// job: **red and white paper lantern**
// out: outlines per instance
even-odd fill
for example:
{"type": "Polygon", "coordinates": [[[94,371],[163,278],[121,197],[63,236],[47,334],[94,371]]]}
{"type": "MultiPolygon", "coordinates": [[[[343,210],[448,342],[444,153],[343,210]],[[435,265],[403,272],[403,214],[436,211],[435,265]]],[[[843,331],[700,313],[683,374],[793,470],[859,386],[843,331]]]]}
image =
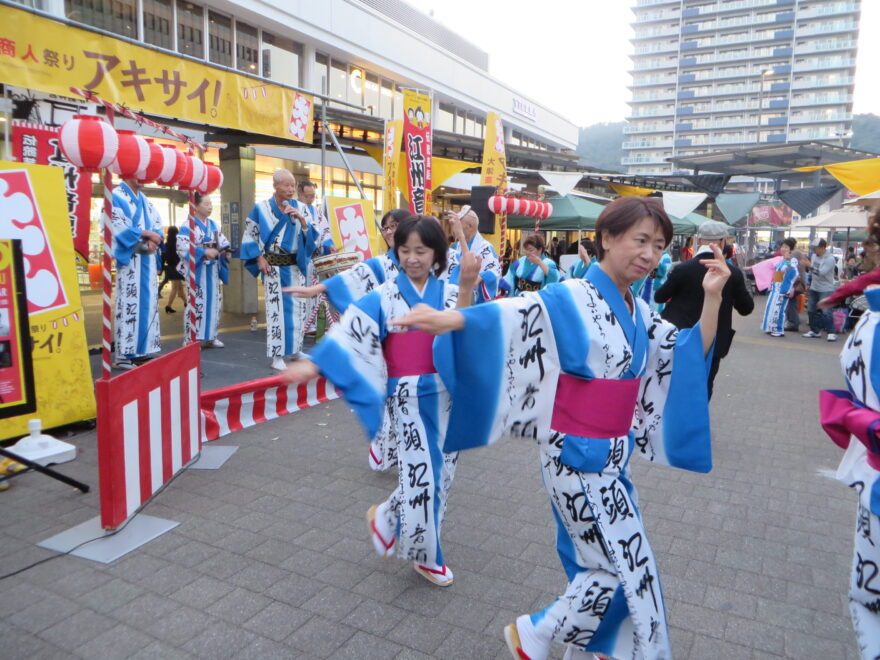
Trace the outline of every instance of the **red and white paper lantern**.
{"type": "Polygon", "coordinates": [[[499,195],[494,195],[489,197],[488,204],[489,210],[493,213],[498,214],[517,215],[545,220],[552,215],[553,209],[552,204],[547,202],[515,197],[507,197],[499,195]]]}
{"type": "Polygon", "coordinates": [[[88,172],[96,172],[109,166],[116,159],[119,147],[119,140],[116,132],[111,125],[98,116],[86,115],[77,115],[63,124],[60,130],[60,143],[61,149],[68,161],[75,166],[88,172]]]}
{"type": "Polygon", "coordinates": [[[189,169],[179,185],[181,189],[197,191],[198,187],[205,175],[206,169],[204,162],[194,155],[187,155],[186,157],[189,165],[189,169]]]}
{"type": "Polygon", "coordinates": [[[188,166],[187,155],[170,145],[162,145],[164,160],[163,168],[156,180],[161,186],[175,186],[183,179],[186,174],[188,166]]]}
{"type": "Polygon", "coordinates": [[[130,130],[118,130],[117,133],[119,145],[116,159],[109,166],[110,171],[118,175],[123,179],[137,178],[137,174],[146,168],[150,160],[150,148],[145,139],[130,130]]]}
{"type": "Polygon", "coordinates": [[[223,175],[221,169],[217,166],[210,163],[205,163],[205,173],[198,187],[199,192],[203,194],[209,194],[220,188],[223,182],[223,175]]]}
{"type": "Polygon", "coordinates": [[[137,173],[136,177],[139,183],[143,184],[154,182],[161,173],[164,165],[164,151],[161,146],[149,138],[143,138],[148,146],[150,156],[147,165],[137,173]]]}

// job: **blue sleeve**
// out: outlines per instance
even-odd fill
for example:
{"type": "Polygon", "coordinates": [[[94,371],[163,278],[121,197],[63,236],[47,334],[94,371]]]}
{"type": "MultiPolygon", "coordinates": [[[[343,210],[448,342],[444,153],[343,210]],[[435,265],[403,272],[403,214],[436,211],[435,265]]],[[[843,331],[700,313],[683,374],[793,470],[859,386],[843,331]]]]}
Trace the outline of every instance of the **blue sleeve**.
{"type": "Polygon", "coordinates": [[[333,248],[335,248],[335,245],[332,239],[328,238],[329,239],[325,240],[322,246],[322,256],[327,256],[325,255],[331,254],[333,248]]]}
{"type": "Polygon", "coordinates": [[[484,271],[481,275],[481,282],[477,289],[477,298],[476,302],[479,304],[485,302],[495,299],[497,295],[499,283],[499,278],[495,272],[491,271],[484,271]]]}
{"type": "Polygon", "coordinates": [[[551,260],[544,259],[545,263],[547,263],[549,269],[547,274],[544,279],[545,284],[557,283],[560,279],[560,275],[559,270],[556,264],[551,260]]]}
{"type": "Polygon", "coordinates": [[[129,227],[114,235],[115,244],[114,251],[114,257],[118,264],[125,266],[130,263],[135,245],[140,241],[143,230],[135,227],[129,227]]]}
{"type": "Polygon", "coordinates": [[[324,281],[325,293],[331,304],[338,310],[340,314],[343,314],[353,302],[353,298],[345,279],[341,274],[337,274],[324,281]]]}

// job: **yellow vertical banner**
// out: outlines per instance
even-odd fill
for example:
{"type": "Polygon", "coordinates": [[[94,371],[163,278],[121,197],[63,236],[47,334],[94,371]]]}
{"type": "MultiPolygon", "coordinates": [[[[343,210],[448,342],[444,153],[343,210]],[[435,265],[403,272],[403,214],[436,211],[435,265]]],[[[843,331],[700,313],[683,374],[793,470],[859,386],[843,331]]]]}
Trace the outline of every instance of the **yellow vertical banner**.
{"type": "Polygon", "coordinates": [[[383,158],[384,176],[383,209],[385,213],[397,207],[397,196],[400,147],[402,138],[403,120],[390,120],[386,122],[383,158]]]}
{"type": "Polygon", "coordinates": [[[0,239],[18,239],[22,241],[26,265],[25,285],[29,318],[29,327],[37,405],[36,413],[4,419],[0,439],[26,435],[28,418],[36,417],[42,420],[45,429],[95,417],[95,402],[84,323],[84,318],[75,266],[75,258],[67,207],[63,168],[0,161],[0,239]]]}
{"type": "Polygon", "coordinates": [[[404,149],[406,160],[406,168],[405,172],[407,196],[411,212],[418,214],[430,214],[432,197],[432,99],[430,95],[414,90],[403,90],[403,98],[404,120],[403,119],[404,149]]]}
{"type": "MultiPolygon", "coordinates": [[[[488,186],[495,186],[497,194],[503,194],[507,192],[507,172],[503,125],[499,114],[494,112],[487,112],[481,172],[481,185],[488,186]]],[[[502,230],[489,236],[490,241],[501,256],[503,252],[502,242],[505,238],[502,230]]],[[[496,219],[501,228],[506,227],[506,217],[502,215],[496,215],[496,219]]]]}
{"type": "Polygon", "coordinates": [[[334,243],[340,246],[342,252],[358,252],[363,260],[382,254],[385,250],[385,243],[380,234],[375,218],[374,206],[371,200],[330,196],[326,198],[327,216],[330,222],[334,243]]]}

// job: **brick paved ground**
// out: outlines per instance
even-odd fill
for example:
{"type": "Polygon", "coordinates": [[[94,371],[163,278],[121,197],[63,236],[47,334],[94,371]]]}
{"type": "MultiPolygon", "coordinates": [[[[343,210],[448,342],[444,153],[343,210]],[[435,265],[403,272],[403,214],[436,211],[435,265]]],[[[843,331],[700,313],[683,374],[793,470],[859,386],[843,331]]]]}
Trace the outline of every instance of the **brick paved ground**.
{"type": "MultiPolygon", "coordinates": [[[[367,469],[365,443],[344,403],[334,402],[240,433],[220,442],[241,447],[220,471],[186,471],[148,506],[145,513],[181,522],[177,528],[109,566],[63,556],[0,583],[0,656],[7,658],[225,657],[380,658],[507,658],[500,631],[516,614],[542,608],[565,586],[554,550],[554,531],[539,478],[535,446],[509,441],[461,457],[444,532],[444,552],[457,578],[447,591],[431,586],[403,563],[374,556],[363,519],[367,507],[385,498],[395,480],[367,469]]],[[[794,336],[773,340],[760,334],[754,317],[742,323],[732,353],[722,364],[713,405],[715,468],[710,475],[695,475],[635,461],[635,480],[664,583],[676,659],[772,658],[857,658],[846,604],[855,498],[848,489],[818,472],[835,469],[841,453],[818,430],[816,389],[841,385],[835,345],[794,336]]],[[[0,497],[0,574],[51,554],[34,544],[97,515],[97,493],[83,495],[38,475],[26,474],[0,497]]],[[[210,352],[212,379],[234,373],[260,351],[258,336],[231,333],[230,350],[210,352]]],[[[74,438],[82,454],[62,470],[97,485],[94,433],[74,438]]]]}

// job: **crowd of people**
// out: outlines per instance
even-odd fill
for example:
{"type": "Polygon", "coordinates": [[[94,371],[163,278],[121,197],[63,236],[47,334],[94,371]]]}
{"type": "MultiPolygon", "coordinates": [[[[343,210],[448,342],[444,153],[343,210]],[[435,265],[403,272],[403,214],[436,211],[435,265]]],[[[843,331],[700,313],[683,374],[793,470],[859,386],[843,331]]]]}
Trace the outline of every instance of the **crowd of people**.
{"type": "MultiPolygon", "coordinates": [[[[557,529],[557,549],[567,581],[565,592],[541,610],[516,617],[502,632],[515,659],[544,660],[555,642],[565,647],[565,658],[671,658],[665,606],[656,562],[644,525],[629,464],[631,456],[691,471],[708,472],[712,465],[709,404],[720,362],[730,351],[734,335],[732,313],[751,315],[755,302],[742,271],[733,262],[726,224],[709,220],[699,228],[682,260],[673,266],[668,250],[674,229],[661,204],[649,198],[625,197],[610,202],[597,221],[594,238],[575,242],[578,258],[566,271],[559,266],[563,245],[536,232],[522,238],[522,255],[504,267],[491,244],[480,233],[474,211],[447,214],[452,241],[437,218],[397,209],[386,212],[380,222],[388,251],[324,281],[316,280],[312,258],[335,251],[326,217],[314,203],[314,186],[281,169],[273,177],[274,195],[258,203],[247,217],[239,257],[265,288],[267,357],[293,383],[322,375],[335,384],[351,406],[370,440],[368,459],[372,470],[397,470],[399,484],[365,514],[372,546],[380,557],[399,557],[435,586],[448,587],[455,579],[442,548],[441,532],[457,464],[467,450],[488,445],[504,435],[532,439],[538,444],[539,467],[557,529]],[[301,352],[309,311],[320,293],[343,315],[307,356],[301,352]]],[[[880,383],[874,380],[873,345],[880,323],[880,268],[858,276],[855,255],[848,255],[842,274],[824,238],[812,241],[809,258],[786,238],[773,258],[745,269],[769,281],[761,328],[773,338],[797,328],[799,295],[804,297],[810,326],[804,337],[838,339],[830,308],[865,291],[867,311],[841,355],[849,390],[822,393],[822,426],[846,453],[837,476],[860,493],[850,603],[860,648],[864,658],[880,655],[880,599],[862,577],[866,563],[880,562],[871,531],[879,524],[880,383]]],[[[196,338],[219,349],[218,320],[231,245],[211,217],[211,198],[196,197],[193,224],[165,237],[155,210],[132,180],[114,190],[112,223],[117,270],[115,312],[116,365],[130,369],[159,351],[157,249],[173,289],[165,310],[172,314],[175,291],[171,268],[186,282],[191,245],[195,250],[196,338]]],[[[868,233],[880,240],[880,216],[873,216],[868,233]]]]}

